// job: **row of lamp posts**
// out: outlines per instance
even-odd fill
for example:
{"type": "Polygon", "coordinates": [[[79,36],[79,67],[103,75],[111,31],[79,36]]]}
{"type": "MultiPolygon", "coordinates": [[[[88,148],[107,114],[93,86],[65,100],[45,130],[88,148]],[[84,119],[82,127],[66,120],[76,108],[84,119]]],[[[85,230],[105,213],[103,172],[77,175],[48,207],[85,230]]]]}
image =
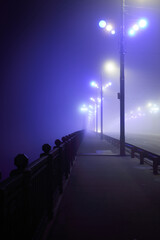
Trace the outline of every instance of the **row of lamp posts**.
{"type": "MultiPolygon", "coordinates": [[[[125,0],[121,0],[121,16],[120,35],[119,34],[120,42],[120,93],[118,93],[118,97],[120,101],[120,155],[123,156],[125,155],[125,63],[125,56],[124,37],[125,37],[124,16],[125,0]]],[[[128,35],[132,37],[133,36],[140,30],[138,29],[143,29],[147,27],[148,23],[146,19],[141,19],[136,23],[129,29],[128,34],[128,35]]],[[[100,80],[101,100],[101,138],[103,138],[103,90],[102,75],[100,80]]],[[[113,28],[111,24],[107,24],[106,21],[102,20],[98,23],[100,27],[105,29],[113,35],[117,33],[116,32],[113,28]]],[[[98,84],[92,81],[91,86],[96,87],[98,87],[98,84]]],[[[97,121],[98,121],[96,118],[96,131],[98,130],[97,127],[98,126],[97,121]]]]}

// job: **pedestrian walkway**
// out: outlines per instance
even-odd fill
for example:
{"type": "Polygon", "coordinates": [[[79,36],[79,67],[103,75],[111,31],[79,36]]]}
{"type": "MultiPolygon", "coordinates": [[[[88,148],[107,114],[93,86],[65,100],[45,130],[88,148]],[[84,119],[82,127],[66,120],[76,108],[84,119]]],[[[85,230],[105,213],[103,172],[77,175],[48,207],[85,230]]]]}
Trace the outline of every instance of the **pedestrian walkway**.
{"type": "Polygon", "coordinates": [[[111,145],[94,134],[87,134],[79,149],[77,158],[72,169],[71,175],[63,195],[55,222],[49,232],[47,240],[93,240],[97,239],[104,240],[144,240],[148,239],[153,240],[160,239],[160,175],[156,176],[152,174],[152,167],[147,165],[140,165],[138,159],[133,159],[129,156],[121,157],[117,154],[120,152],[111,145]]]}

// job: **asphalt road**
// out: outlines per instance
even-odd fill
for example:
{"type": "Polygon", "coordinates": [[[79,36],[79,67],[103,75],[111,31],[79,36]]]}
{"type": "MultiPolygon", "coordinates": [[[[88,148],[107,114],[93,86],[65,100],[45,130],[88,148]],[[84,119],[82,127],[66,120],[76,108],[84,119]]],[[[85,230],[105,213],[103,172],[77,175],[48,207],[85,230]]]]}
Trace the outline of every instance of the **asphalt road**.
{"type": "MultiPolygon", "coordinates": [[[[134,145],[138,147],[142,148],[146,150],[154,153],[160,155],[160,135],[150,135],[134,134],[126,134],[126,142],[134,145]]],[[[105,134],[116,138],[119,139],[119,135],[114,133],[108,133],[110,134],[105,133],[105,134]]]]}

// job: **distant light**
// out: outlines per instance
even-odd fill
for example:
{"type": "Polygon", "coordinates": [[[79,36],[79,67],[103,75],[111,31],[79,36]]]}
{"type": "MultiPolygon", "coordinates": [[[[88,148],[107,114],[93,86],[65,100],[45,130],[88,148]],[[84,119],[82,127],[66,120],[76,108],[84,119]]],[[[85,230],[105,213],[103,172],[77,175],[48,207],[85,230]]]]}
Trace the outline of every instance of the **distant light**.
{"type": "Polygon", "coordinates": [[[110,30],[111,32],[113,28],[111,24],[109,24],[106,26],[106,30],[110,32],[110,30]]]}
{"type": "Polygon", "coordinates": [[[98,97],[97,100],[100,104],[101,100],[100,97],[99,99],[98,97]]]}
{"type": "Polygon", "coordinates": [[[150,113],[153,114],[155,114],[159,112],[159,106],[155,104],[150,108],[150,113]]]}
{"type": "Polygon", "coordinates": [[[94,102],[95,102],[95,99],[91,97],[90,100],[94,102]]]}
{"type": "Polygon", "coordinates": [[[92,115],[94,113],[90,110],[87,112],[92,115]]]}
{"type": "Polygon", "coordinates": [[[139,27],[142,28],[146,28],[148,24],[148,21],[145,19],[140,19],[138,22],[139,27]]]}
{"type": "Polygon", "coordinates": [[[103,89],[107,88],[113,84],[110,82],[106,84],[103,89]]]}
{"type": "Polygon", "coordinates": [[[134,24],[132,28],[134,31],[138,31],[139,29],[139,28],[138,24],[134,24]]]}
{"type": "Polygon", "coordinates": [[[91,105],[89,105],[89,108],[93,109],[93,106],[91,105]]]}
{"type": "Polygon", "coordinates": [[[106,26],[106,21],[102,20],[99,22],[99,27],[101,28],[105,28],[106,26]]]}
{"type": "Polygon", "coordinates": [[[111,33],[113,35],[115,35],[116,31],[115,33],[115,30],[112,30],[111,33]]]}
{"type": "Polygon", "coordinates": [[[135,30],[134,29],[130,29],[128,32],[129,36],[134,36],[135,34],[135,30]]]}
{"type": "Polygon", "coordinates": [[[140,112],[141,111],[141,107],[138,107],[137,110],[138,111],[140,112]]]}
{"type": "Polygon", "coordinates": [[[96,82],[94,81],[93,81],[89,84],[93,87],[99,88],[98,87],[98,86],[96,82]]]}
{"type": "Polygon", "coordinates": [[[104,66],[106,71],[109,72],[114,72],[115,68],[115,64],[112,62],[108,62],[104,64],[106,65],[104,66]]]}
{"type": "Polygon", "coordinates": [[[149,108],[153,105],[152,104],[150,101],[147,105],[148,109],[149,108]]]}
{"type": "Polygon", "coordinates": [[[87,112],[88,110],[89,109],[85,106],[81,107],[80,111],[81,109],[81,112],[87,112]]]}

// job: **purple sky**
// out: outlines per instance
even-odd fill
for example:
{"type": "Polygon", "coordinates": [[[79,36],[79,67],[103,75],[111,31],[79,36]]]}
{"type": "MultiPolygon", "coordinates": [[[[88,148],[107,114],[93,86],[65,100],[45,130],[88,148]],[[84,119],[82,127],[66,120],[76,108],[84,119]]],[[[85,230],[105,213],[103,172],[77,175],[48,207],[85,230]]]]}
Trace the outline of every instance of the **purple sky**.
{"type": "MultiPolygon", "coordinates": [[[[119,27],[120,11],[119,1],[115,0],[110,1],[102,0],[60,0],[54,1],[48,0],[12,1],[6,0],[2,2],[1,12],[2,32],[2,53],[1,57],[2,61],[1,86],[1,135],[2,145],[0,164],[0,170],[2,169],[3,176],[7,176],[11,168],[13,168],[13,160],[17,153],[26,153],[31,161],[37,157],[41,151],[41,147],[43,143],[48,143],[54,146],[54,140],[82,128],[83,126],[83,117],[79,112],[79,108],[82,103],[87,103],[92,95],[96,94],[94,90],[90,88],[89,83],[92,79],[100,80],[100,70],[102,63],[108,59],[115,60],[119,65],[119,43],[118,36],[109,36],[102,31],[98,26],[99,20],[106,19],[114,22],[115,26],[119,27]]],[[[160,4],[156,1],[137,1],[126,0],[126,26],[131,24],[141,16],[149,18],[149,24],[148,28],[133,38],[126,38],[126,111],[152,100],[159,101],[160,83],[159,79],[160,75],[159,58],[160,60],[160,50],[159,46],[160,38],[160,4]]],[[[117,119],[119,114],[119,103],[116,97],[119,90],[119,76],[113,79],[113,87],[110,96],[105,95],[104,114],[105,120],[104,127],[106,131],[113,121],[117,119]]],[[[105,82],[109,79],[106,77],[105,82]]]]}

